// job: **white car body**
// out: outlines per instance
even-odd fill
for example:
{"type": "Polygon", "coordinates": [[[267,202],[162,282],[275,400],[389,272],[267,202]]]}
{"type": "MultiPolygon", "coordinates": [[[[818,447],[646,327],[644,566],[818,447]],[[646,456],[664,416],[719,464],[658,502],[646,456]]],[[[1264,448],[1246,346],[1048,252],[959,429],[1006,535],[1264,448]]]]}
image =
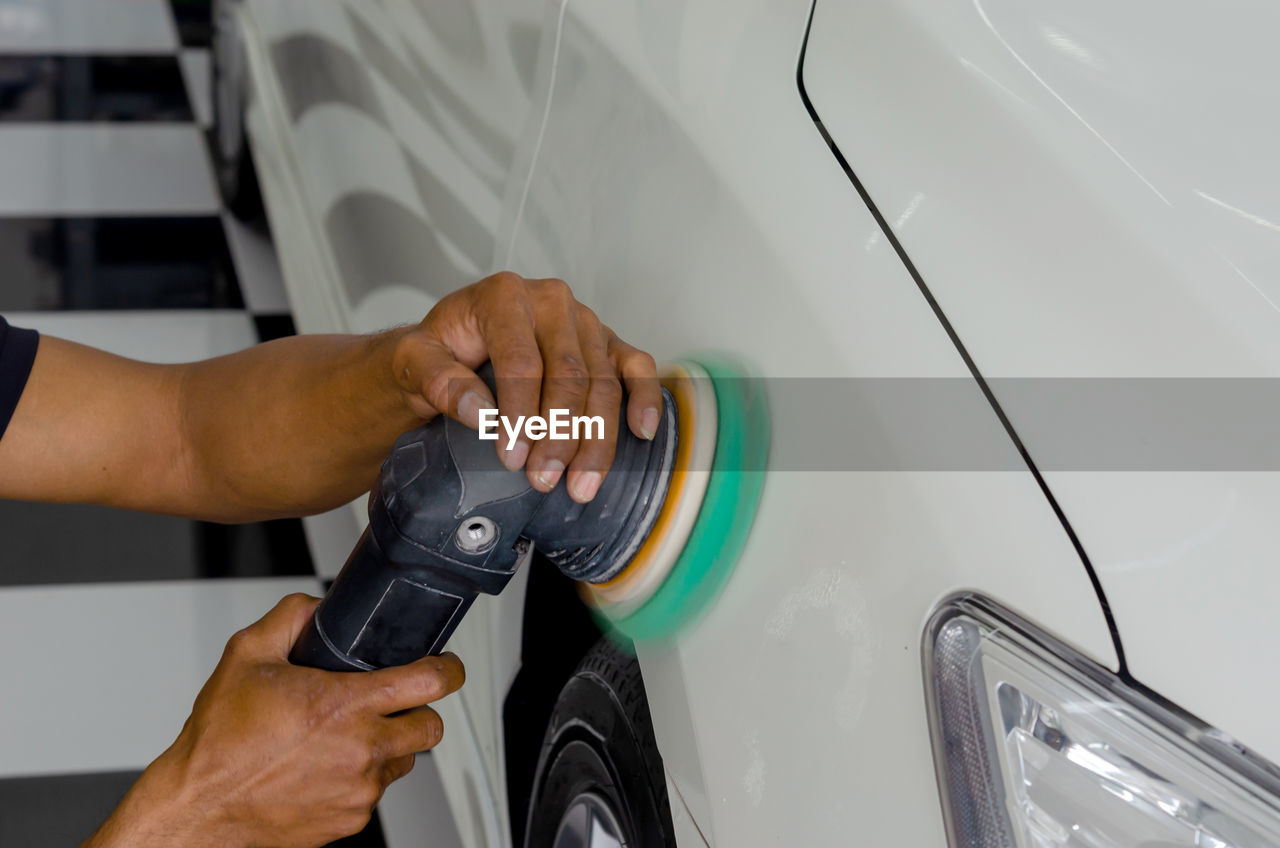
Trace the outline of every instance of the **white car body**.
{"type": "MultiPolygon", "coordinates": [[[[252,74],[250,136],[299,331],[367,332],[418,318],[444,293],[505,266],[527,276],[560,276],[622,336],[667,360],[706,348],[733,352],[766,377],[966,379],[991,441],[1007,448],[1017,470],[770,470],[743,558],[713,610],[670,647],[638,646],[681,845],[941,845],[945,840],[920,669],[924,624],[941,599],[963,589],[992,597],[1112,671],[1121,663],[1082,550],[1107,596],[1132,678],[1275,762],[1280,759],[1273,613],[1280,575],[1272,565],[1280,480],[1274,472],[1045,470],[1042,484],[1024,463],[949,331],[983,377],[1274,377],[1280,374],[1280,178],[1274,10],[1238,0],[1217,5],[989,0],[720,0],[430,2],[426,0],[245,0],[241,15],[252,74]],[[854,183],[815,122],[815,115],[856,178],[854,183]]],[[[465,845],[509,845],[501,707],[519,664],[523,585],[519,579],[502,596],[479,600],[451,644],[470,666],[469,684],[441,708],[449,732],[434,756],[465,845]]],[[[787,445],[807,431],[804,409],[774,408],[773,445],[787,445]]],[[[1034,463],[1042,433],[1022,429],[1016,402],[1004,409],[1034,463]]]]}

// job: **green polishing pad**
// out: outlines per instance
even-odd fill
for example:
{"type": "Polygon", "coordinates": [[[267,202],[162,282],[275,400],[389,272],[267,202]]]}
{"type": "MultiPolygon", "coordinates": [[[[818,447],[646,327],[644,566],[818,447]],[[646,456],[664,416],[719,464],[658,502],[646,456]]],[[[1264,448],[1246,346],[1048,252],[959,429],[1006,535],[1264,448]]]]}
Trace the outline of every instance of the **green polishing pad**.
{"type": "Polygon", "coordinates": [[[722,359],[712,356],[700,356],[692,359],[710,375],[717,402],[717,440],[706,494],[688,541],[665,581],[639,609],[608,624],[633,640],[666,640],[701,616],[720,593],[744,547],[760,499],[769,444],[770,425],[762,381],[743,377],[740,371],[722,359]]]}

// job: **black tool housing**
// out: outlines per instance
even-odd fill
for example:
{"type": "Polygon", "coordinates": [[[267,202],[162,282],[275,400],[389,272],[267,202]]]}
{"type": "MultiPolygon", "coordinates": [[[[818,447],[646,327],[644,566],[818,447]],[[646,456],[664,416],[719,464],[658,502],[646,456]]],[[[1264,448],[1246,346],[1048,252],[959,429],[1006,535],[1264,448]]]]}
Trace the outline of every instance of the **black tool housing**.
{"type": "MultiPolygon", "coordinates": [[[[400,437],[384,463],[370,496],[368,527],[291,653],[293,663],[335,670],[361,670],[403,664],[440,651],[479,593],[498,594],[536,548],[570,578],[598,583],[610,579],[626,565],[651,530],[667,489],[676,449],[675,405],[665,389],[662,420],[653,440],[637,439],[624,424],[619,427],[615,458],[594,500],[582,505],[570,499],[563,481],[548,494],[531,487],[524,470],[508,471],[499,462],[493,441],[481,440],[477,432],[442,416],[400,437]]],[[[487,365],[480,375],[492,385],[492,371],[487,365]]]]}

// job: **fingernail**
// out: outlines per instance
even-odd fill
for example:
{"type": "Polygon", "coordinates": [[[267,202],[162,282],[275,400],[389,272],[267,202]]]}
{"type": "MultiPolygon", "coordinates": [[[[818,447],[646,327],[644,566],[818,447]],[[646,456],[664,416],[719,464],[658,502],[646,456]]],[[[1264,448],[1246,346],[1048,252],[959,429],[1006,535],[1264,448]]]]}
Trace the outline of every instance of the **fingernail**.
{"type": "Polygon", "coordinates": [[[479,427],[479,413],[488,401],[475,391],[468,391],[459,400],[457,409],[459,418],[465,423],[473,427],[479,427]]]}
{"type": "Polygon", "coordinates": [[[645,409],[642,414],[641,423],[641,432],[645,439],[650,440],[654,438],[660,419],[660,413],[658,409],[650,407],[645,409]]]}
{"type": "Polygon", "coordinates": [[[592,471],[579,475],[572,485],[571,494],[576,501],[583,503],[590,501],[597,493],[602,481],[602,474],[592,471]]]}
{"type": "Polygon", "coordinates": [[[528,457],[530,449],[529,444],[523,441],[519,441],[512,450],[504,453],[503,464],[510,470],[516,470],[524,466],[524,464],[528,457]]]}
{"type": "Polygon", "coordinates": [[[557,459],[551,459],[546,462],[541,470],[535,474],[535,478],[540,485],[549,490],[555,487],[559,480],[565,468],[565,464],[557,459]]]}

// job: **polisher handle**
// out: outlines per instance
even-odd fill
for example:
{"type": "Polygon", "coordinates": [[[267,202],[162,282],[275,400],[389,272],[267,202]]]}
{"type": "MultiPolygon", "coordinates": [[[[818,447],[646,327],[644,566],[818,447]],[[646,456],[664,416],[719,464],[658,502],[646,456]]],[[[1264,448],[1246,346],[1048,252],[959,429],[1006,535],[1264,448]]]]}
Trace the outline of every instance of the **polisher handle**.
{"type": "Polygon", "coordinates": [[[428,654],[439,653],[481,589],[454,575],[440,576],[430,582],[417,573],[406,579],[406,570],[387,559],[370,528],[363,534],[340,574],[293,647],[289,659],[296,664],[338,671],[364,670],[408,663],[428,654]]]}

